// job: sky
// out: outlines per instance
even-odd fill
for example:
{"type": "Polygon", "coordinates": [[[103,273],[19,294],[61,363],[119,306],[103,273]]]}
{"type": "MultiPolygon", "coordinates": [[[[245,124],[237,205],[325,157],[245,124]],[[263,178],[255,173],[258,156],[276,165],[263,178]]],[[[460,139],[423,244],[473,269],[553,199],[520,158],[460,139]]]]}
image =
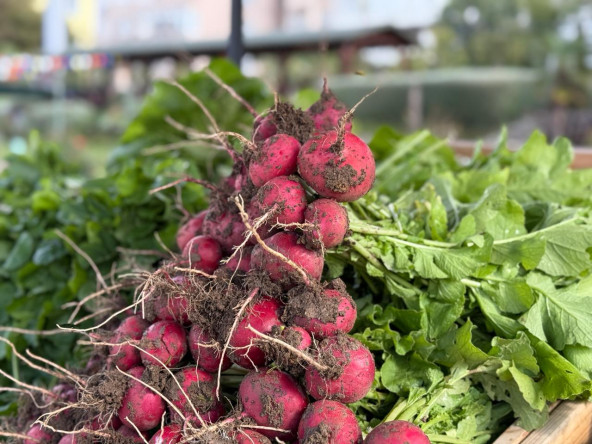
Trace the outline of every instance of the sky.
{"type": "Polygon", "coordinates": [[[442,11],[448,0],[338,0],[339,8],[339,13],[329,15],[334,18],[327,24],[333,29],[348,29],[360,27],[363,16],[363,26],[390,24],[400,28],[411,28],[431,25],[438,20],[442,11]]]}

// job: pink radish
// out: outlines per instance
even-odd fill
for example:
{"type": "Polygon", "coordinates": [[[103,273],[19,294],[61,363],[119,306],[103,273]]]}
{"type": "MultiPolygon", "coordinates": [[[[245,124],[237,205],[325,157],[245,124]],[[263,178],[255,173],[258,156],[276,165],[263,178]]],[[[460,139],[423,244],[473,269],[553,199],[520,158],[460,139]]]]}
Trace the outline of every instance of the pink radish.
{"type": "Polygon", "coordinates": [[[236,444],[271,444],[271,441],[265,436],[255,431],[250,430],[246,429],[241,429],[234,434],[233,437],[236,441],[236,444]]]}
{"type": "Polygon", "coordinates": [[[176,444],[180,442],[183,437],[182,430],[181,426],[177,424],[170,424],[157,431],[152,437],[149,442],[149,444],[176,444]]]}
{"type": "Polygon", "coordinates": [[[317,248],[332,248],[342,243],[348,229],[349,224],[347,212],[343,206],[331,199],[318,199],[309,204],[305,212],[305,222],[311,224],[315,227],[305,231],[304,235],[308,245],[314,246],[317,248]]]}
{"type": "Polygon", "coordinates": [[[255,119],[254,126],[254,131],[253,140],[256,142],[260,142],[265,140],[271,137],[277,133],[277,127],[274,121],[274,117],[272,113],[269,113],[264,116],[259,116],[255,119]]]}
{"type": "MultiPolygon", "coordinates": [[[[298,237],[295,233],[287,232],[280,232],[265,240],[268,247],[280,253],[301,268],[313,280],[319,280],[322,273],[324,262],[323,255],[318,251],[310,250],[298,242],[298,237]]],[[[302,281],[302,277],[293,266],[265,250],[260,245],[256,245],[252,251],[251,265],[253,269],[266,271],[272,280],[282,283],[284,287],[288,288],[294,284],[294,282],[302,281]]]]}
{"type": "Polygon", "coordinates": [[[188,242],[183,251],[183,256],[185,260],[181,261],[181,264],[196,269],[203,271],[210,274],[214,272],[218,267],[219,261],[223,258],[221,246],[216,240],[211,237],[201,235],[193,238],[188,242]]]}
{"type": "Polygon", "coordinates": [[[161,365],[158,360],[168,367],[173,367],[181,361],[187,352],[187,344],[185,331],[181,325],[172,321],[159,321],[154,323],[146,329],[142,337],[141,344],[141,348],[147,352],[140,352],[142,362],[146,365],[161,365]]]}
{"type": "Polygon", "coordinates": [[[336,131],[329,132],[317,135],[307,141],[301,149],[298,160],[298,171],[307,184],[323,197],[332,198],[340,202],[357,200],[368,192],[372,187],[375,177],[375,162],[369,147],[358,137],[350,133],[344,133],[341,139],[336,131]]]}
{"type": "Polygon", "coordinates": [[[163,320],[176,321],[182,324],[189,324],[188,309],[188,298],[181,292],[186,291],[190,288],[190,282],[185,276],[176,276],[172,278],[173,283],[180,288],[180,292],[176,294],[166,294],[168,293],[159,294],[153,301],[152,307],[156,320],[163,320]]]}
{"type": "Polygon", "coordinates": [[[189,240],[196,236],[202,234],[202,227],[204,219],[207,213],[207,210],[202,210],[204,211],[199,212],[183,225],[179,229],[177,233],[176,238],[177,245],[180,251],[184,249],[189,240]]]}
{"type": "Polygon", "coordinates": [[[275,299],[267,296],[259,299],[251,306],[238,324],[236,329],[232,335],[229,344],[232,349],[230,356],[231,360],[243,368],[251,369],[259,367],[264,365],[266,357],[262,349],[255,344],[258,336],[248,328],[249,325],[260,333],[268,334],[274,326],[279,326],[283,325],[279,318],[279,313],[282,305],[275,299]]]}
{"type": "MultiPolygon", "coordinates": [[[[328,87],[326,79],[325,79],[322,93],[320,99],[316,102],[307,110],[307,114],[312,118],[316,131],[323,132],[336,129],[340,123],[340,119],[348,112],[347,107],[343,103],[339,101],[333,93],[328,87]]],[[[350,132],[352,126],[351,121],[347,121],[345,124],[345,130],[350,132]]]]}
{"type": "Polygon", "coordinates": [[[197,366],[208,372],[214,373],[218,371],[221,359],[223,361],[222,366],[222,371],[228,369],[232,364],[232,363],[226,354],[222,359],[222,349],[219,343],[213,341],[212,337],[196,324],[191,327],[188,338],[189,348],[193,357],[196,362],[197,366]]]}
{"type": "Polygon", "coordinates": [[[261,216],[271,210],[274,211],[268,220],[268,225],[272,226],[277,223],[285,224],[300,223],[304,222],[304,214],[307,206],[306,193],[303,187],[299,183],[284,176],[279,176],[267,181],[258,191],[252,201],[261,216]]]}
{"type": "Polygon", "coordinates": [[[270,438],[278,438],[291,441],[295,437],[300,419],[308,403],[306,395],[294,378],[287,373],[277,370],[261,369],[257,372],[251,372],[245,376],[239,388],[239,398],[245,412],[260,426],[278,428],[291,431],[288,434],[271,430],[261,429],[260,433],[270,438]]]}
{"type": "MultiPolygon", "coordinates": [[[[203,370],[196,367],[188,367],[180,370],[175,374],[176,382],[172,379],[168,382],[166,392],[167,396],[178,409],[186,416],[196,415],[192,407],[196,408],[197,413],[201,415],[215,409],[218,403],[215,392],[216,388],[215,379],[213,375],[203,370]],[[177,383],[180,383],[181,389],[177,383]]],[[[177,417],[177,413],[171,408],[171,413],[173,417],[177,417]]]]}
{"type": "Polygon", "coordinates": [[[245,274],[250,271],[251,267],[251,255],[253,247],[251,246],[245,247],[227,262],[222,268],[226,269],[233,273],[236,272],[245,274]]]}
{"type": "Polygon", "coordinates": [[[48,442],[52,441],[56,435],[48,429],[44,428],[39,424],[33,424],[27,432],[26,435],[31,439],[25,439],[23,444],[36,444],[48,442]]]}
{"type": "MultiPolygon", "coordinates": [[[[133,428],[132,423],[141,431],[147,431],[154,428],[161,423],[161,419],[165,412],[165,404],[162,397],[137,381],[131,380],[130,386],[124,396],[121,407],[118,411],[118,416],[124,425],[133,428]]],[[[144,367],[138,366],[129,370],[129,374],[141,380],[144,372],[144,367]]]]}
{"type": "Polygon", "coordinates": [[[343,404],[335,401],[327,400],[321,400],[316,402],[309,404],[303,415],[298,428],[298,435],[299,443],[347,444],[362,444],[362,434],[355,416],[351,410],[343,404]]]}
{"type": "Polygon", "coordinates": [[[326,288],[319,294],[315,304],[313,301],[307,300],[301,303],[298,297],[294,296],[288,303],[285,316],[289,319],[288,323],[292,325],[296,325],[305,329],[315,337],[321,339],[330,336],[335,336],[338,332],[347,333],[354,327],[356,319],[357,311],[355,303],[344,287],[338,289],[326,288]]]}
{"type": "MultiPolygon", "coordinates": [[[[117,328],[111,342],[114,343],[122,343],[131,340],[140,340],[144,331],[149,325],[147,321],[136,315],[125,318],[117,328]]],[[[109,360],[111,364],[125,371],[141,363],[139,350],[131,345],[118,345],[109,347],[109,360]]]]}
{"type": "Polygon", "coordinates": [[[231,253],[234,246],[240,245],[244,239],[244,233],[246,229],[238,213],[233,213],[227,210],[220,213],[216,211],[210,211],[204,220],[203,229],[204,234],[214,239],[218,242],[225,253],[231,253]]]}
{"type": "Polygon", "coordinates": [[[256,187],[260,187],[273,178],[280,176],[288,176],[296,172],[297,168],[297,159],[300,148],[300,144],[297,139],[286,134],[279,134],[267,138],[252,157],[249,166],[249,176],[252,182],[256,187]]]}
{"type": "Polygon", "coordinates": [[[365,444],[430,444],[430,441],[421,429],[415,425],[406,421],[397,420],[389,422],[383,423],[374,428],[366,437],[365,444]]]}
{"type": "Polygon", "coordinates": [[[373,357],[369,350],[358,341],[350,336],[342,334],[322,340],[318,347],[318,358],[321,363],[327,363],[328,370],[323,372],[311,365],[305,371],[305,386],[309,394],[317,400],[324,399],[335,400],[345,403],[351,403],[360,400],[367,394],[371,387],[375,376],[375,366],[373,357]]]}

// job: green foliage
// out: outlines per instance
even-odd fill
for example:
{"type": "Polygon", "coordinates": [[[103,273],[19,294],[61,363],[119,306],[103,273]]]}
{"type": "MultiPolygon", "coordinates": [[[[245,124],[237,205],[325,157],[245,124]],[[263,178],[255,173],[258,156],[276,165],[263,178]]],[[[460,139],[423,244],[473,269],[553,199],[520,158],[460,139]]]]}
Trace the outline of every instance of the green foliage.
{"type": "Polygon", "coordinates": [[[498,0],[494,2],[486,0],[453,0],[448,4],[443,13],[441,24],[435,29],[438,40],[438,58],[441,65],[504,65],[542,67],[549,53],[553,52],[562,57],[561,52],[566,50],[560,43],[558,32],[559,26],[565,18],[585,4],[583,0],[570,0],[559,2],[551,0],[498,0]]]}
{"type": "Polygon", "coordinates": [[[0,0],[0,10],[3,12],[0,15],[0,51],[5,53],[10,52],[23,52],[30,51],[35,52],[39,50],[41,41],[41,15],[32,9],[32,0],[0,0]]]}
{"type": "MultiPolygon", "coordinates": [[[[173,249],[175,234],[184,210],[192,214],[206,205],[206,193],[194,183],[179,187],[179,198],[175,188],[150,196],[151,189],[186,175],[216,179],[229,172],[228,155],[205,144],[189,142],[178,149],[149,154],[145,151],[153,146],[187,140],[186,135],[164,122],[167,115],[197,131],[210,131],[202,112],[189,98],[178,92],[175,87],[160,83],[155,89],[113,153],[107,175],[103,178],[85,181],[76,167],[63,158],[59,148],[39,140],[37,134],[32,134],[26,155],[10,155],[7,167],[0,176],[0,324],[29,329],[54,329],[56,324],[66,322],[72,310],[60,308],[67,302],[80,299],[97,290],[96,277],[89,264],[55,233],[60,230],[93,259],[103,274],[107,275],[114,266],[125,267],[131,257],[124,250],[160,250],[156,236],[173,249]]],[[[199,96],[223,130],[249,132],[252,116],[204,73],[194,73],[179,81],[189,90],[199,96]]],[[[75,335],[42,336],[7,334],[22,351],[26,347],[43,356],[51,349],[51,359],[57,363],[72,362],[75,335]]],[[[237,68],[225,61],[215,60],[210,68],[255,107],[263,108],[271,100],[260,81],[244,78],[237,68]]],[[[10,350],[2,345],[0,349],[0,364],[3,369],[16,374],[25,382],[40,376],[13,363],[10,350]]],[[[152,255],[134,256],[134,265],[151,269],[158,258],[152,255]]]]}
{"type": "Polygon", "coordinates": [[[414,420],[437,443],[442,435],[465,442],[488,442],[505,423],[504,416],[511,412],[527,430],[541,426],[547,418],[547,403],[560,399],[587,398],[590,393],[590,351],[592,347],[591,275],[592,227],[591,207],[592,176],[589,170],[574,171],[569,168],[573,155],[570,144],[562,138],[551,144],[538,131],[515,153],[507,149],[503,134],[495,153],[485,157],[477,149],[471,161],[462,166],[448,157],[448,149],[424,131],[401,138],[391,130],[380,129],[370,143],[381,160],[377,188],[389,196],[368,195],[360,202],[349,204],[351,236],[347,245],[329,252],[329,264],[336,273],[352,265],[358,277],[350,282],[361,296],[355,336],[378,354],[379,378],[370,397],[354,405],[359,418],[372,426],[381,418],[414,420]],[[405,173],[415,168],[411,181],[405,173]],[[476,419],[471,423],[464,422],[469,415],[476,419]]]}

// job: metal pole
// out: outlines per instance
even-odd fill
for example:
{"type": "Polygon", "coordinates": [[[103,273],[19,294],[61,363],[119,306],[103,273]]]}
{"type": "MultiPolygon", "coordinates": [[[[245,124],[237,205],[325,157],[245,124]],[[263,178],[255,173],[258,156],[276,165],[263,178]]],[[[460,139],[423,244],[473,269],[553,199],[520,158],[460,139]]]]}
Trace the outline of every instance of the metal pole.
{"type": "Polygon", "coordinates": [[[236,65],[240,67],[241,58],[244,54],[244,48],[242,30],[242,0],[232,0],[231,21],[231,31],[228,49],[228,56],[236,65]]]}

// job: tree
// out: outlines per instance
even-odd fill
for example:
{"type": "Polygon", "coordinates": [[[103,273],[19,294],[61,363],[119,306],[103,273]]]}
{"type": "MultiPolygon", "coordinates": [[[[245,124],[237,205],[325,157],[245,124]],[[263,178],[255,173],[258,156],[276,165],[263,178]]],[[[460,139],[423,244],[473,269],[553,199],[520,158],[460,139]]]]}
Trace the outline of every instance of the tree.
{"type": "Polygon", "coordinates": [[[39,51],[41,39],[41,16],[38,12],[34,11],[31,5],[31,0],[0,0],[0,52],[4,53],[11,52],[16,52],[39,51]]]}
{"type": "Polygon", "coordinates": [[[559,27],[576,11],[584,4],[586,0],[452,0],[443,12],[441,23],[435,29],[439,44],[437,49],[439,65],[507,65],[531,67],[543,67],[550,52],[560,55],[566,50],[566,43],[559,38],[559,27]]]}

